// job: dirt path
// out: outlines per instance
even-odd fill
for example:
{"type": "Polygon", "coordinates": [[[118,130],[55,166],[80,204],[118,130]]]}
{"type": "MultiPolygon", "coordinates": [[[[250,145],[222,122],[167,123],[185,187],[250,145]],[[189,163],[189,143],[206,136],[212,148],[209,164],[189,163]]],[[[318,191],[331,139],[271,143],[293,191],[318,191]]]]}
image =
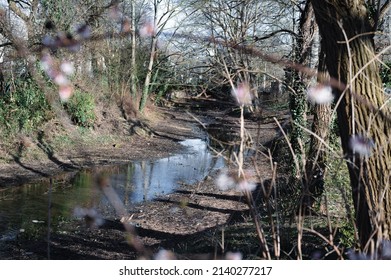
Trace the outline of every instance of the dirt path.
{"type": "MultiPolygon", "coordinates": [[[[217,188],[215,182],[216,174],[211,174],[197,185],[183,185],[173,193],[161,196],[153,201],[135,206],[131,215],[126,217],[126,222],[136,226],[135,230],[148,251],[147,255],[151,256],[162,248],[191,253],[178,253],[177,258],[211,258],[218,243],[213,236],[220,232],[223,225],[248,218],[248,207],[240,193],[234,190],[222,191],[217,188]],[[193,256],[194,250],[186,250],[188,246],[197,247],[196,243],[206,239],[205,244],[193,256]]],[[[78,169],[97,165],[118,163],[136,159],[147,159],[164,157],[179,151],[181,147],[177,142],[186,138],[201,137],[205,135],[196,119],[206,125],[209,131],[217,132],[216,137],[225,136],[232,142],[239,126],[237,116],[211,109],[204,111],[198,110],[189,114],[184,110],[160,109],[157,117],[137,135],[121,138],[116,146],[98,147],[78,146],[75,150],[62,153],[57,153],[43,162],[25,161],[0,166],[0,185],[23,182],[32,178],[37,179],[39,175],[58,173],[68,169],[78,169]]],[[[57,259],[134,259],[140,257],[140,253],[127,244],[124,234],[124,227],[119,219],[107,220],[102,228],[93,230],[87,229],[82,221],[74,221],[69,225],[69,229],[52,235],[50,242],[50,258],[57,259]]],[[[1,258],[26,259],[44,259],[48,257],[46,241],[17,240],[8,244],[1,258]]],[[[277,135],[275,124],[264,118],[264,122],[249,120],[245,124],[252,142],[248,144],[259,148],[277,135]]],[[[259,156],[256,160],[263,180],[269,180],[271,176],[270,163],[267,158],[259,156]]],[[[217,144],[216,151],[223,151],[217,144]]]]}

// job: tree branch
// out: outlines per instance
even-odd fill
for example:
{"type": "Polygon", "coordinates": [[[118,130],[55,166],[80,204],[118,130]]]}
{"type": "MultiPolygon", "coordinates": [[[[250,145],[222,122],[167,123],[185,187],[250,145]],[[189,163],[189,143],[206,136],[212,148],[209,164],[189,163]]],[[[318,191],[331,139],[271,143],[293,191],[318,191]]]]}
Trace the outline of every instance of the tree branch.
{"type": "Polygon", "coordinates": [[[95,22],[97,18],[98,18],[108,9],[116,5],[120,4],[123,0],[112,0],[111,2],[104,6],[98,7],[96,11],[94,13],[90,14],[86,22],[89,25],[91,25],[91,23],[95,22]]]}
{"type": "Polygon", "coordinates": [[[294,32],[292,30],[286,29],[282,29],[275,31],[267,35],[260,37],[254,36],[254,39],[256,42],[264,40],[272,37],[280,33],[287,33],[293,36],[293,37],[297,37],[298,35],[294,32]]]}
{"type": "Polygon", "coordinates": [[[379,20],[383,19],[386,15],[391,7],[391,1],[389,0],[387,0],[381,7],[379,13],[379,20]]]}
{"type": "Polygon", "coordinates": [[[11,42],[8,42],[0,44],[0,48],[3,48],[4,47],[13,45],[13,43],[11,42]]]}
{"type": "Polygon", "coordinates": [[[21,10],[16,4],[16,2],[13,2],[9,1],[9,7],[12,12],[20,18],[26,23],[28,22],[29,18],[26,14],[24,14],[21,10]]]}

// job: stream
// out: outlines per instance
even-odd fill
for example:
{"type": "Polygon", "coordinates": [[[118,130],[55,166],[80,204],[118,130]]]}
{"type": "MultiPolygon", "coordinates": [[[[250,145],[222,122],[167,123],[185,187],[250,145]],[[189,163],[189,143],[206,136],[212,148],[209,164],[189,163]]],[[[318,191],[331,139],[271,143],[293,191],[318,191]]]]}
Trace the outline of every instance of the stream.
{"type": "MultiPolygon", "coordinates": [[[[103,194],[99,191],[95,184],[94,172],[90,170],[82,170],[78,172],[53,178],[52,189],[48,181],[0,190],[0,242],[14,240],[22,233],[30,238],[36,238],[42,235],[48,227],[48,213],[50,213],[50,223],[51,231],[61,231],[63,224],[75,218],[74,210],[78,208],[97,208],[102,216],[106,217],[114,215],[114,210],[103,194]]],[[[182,184],[194,184],[204,179],[211,171],[225,167],[223,158],[213,156],[209,150],[206,142],[199,139],[189,139],[180,142],[185,148],[183,152],[169,157],[150,161],[134,161],[127,164],[100,168],[100,172],[104,172],[109,179],[111,185],[116,192],[128,211],[131,211],[133,205],[152,200],[160,195],[171,193],[182,184]]]]}

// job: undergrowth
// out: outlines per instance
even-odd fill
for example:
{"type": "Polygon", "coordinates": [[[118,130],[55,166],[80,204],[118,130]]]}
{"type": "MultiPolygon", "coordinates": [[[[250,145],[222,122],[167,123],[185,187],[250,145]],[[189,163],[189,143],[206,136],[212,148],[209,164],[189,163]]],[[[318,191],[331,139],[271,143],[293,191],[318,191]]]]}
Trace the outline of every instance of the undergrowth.
{"type": "Polygon", "coordinates": [[[21,132],[29,133],[35,130],[43,123],[52,117],[50,105],[48,103],[44,93],[32,79],[28,78],[23,79],[21,78],[16,80],[6,88],[6,89],[2,94],[2,98],[0,98],[0,125],[4,133],[9,136],[21,132]]]}
{"type": "Polygon", "coordinates": [[[76,90],[71,97],[68,102],[64,104],[65,109],[69,114],[73,122],[77,125],[84,127],[93,127],[95,120],[95,104],[94,97],[90,94],[86,92],[82,92],[78,90],[76,90]]]}

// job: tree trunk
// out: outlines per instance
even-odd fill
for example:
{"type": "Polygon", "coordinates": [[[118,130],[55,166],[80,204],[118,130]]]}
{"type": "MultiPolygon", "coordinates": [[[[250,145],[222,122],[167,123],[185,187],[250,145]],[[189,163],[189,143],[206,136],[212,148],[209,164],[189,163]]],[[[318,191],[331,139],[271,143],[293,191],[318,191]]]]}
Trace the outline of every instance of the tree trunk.
{"type": "MultiPolygon", "coordinates": [[[[158,31],[154,32],[151,37],[150,52],[149,62],[148,64],[147,73],[144,82],[142,94],[139,106],[139,110],[141,113],[144,109],[146,105],[149,94],[150,87],[154,62],[156,54],[157,43],[158,39],[158,34],[157,36],[158,31]]],[[[153,24],[155,28],[158,23],[158,18],[157,20],[158,14],[159,4],[160,2],[155,0],[153,6],[154,17],[153,18],[153,24]]]]}
{"type": "Polygon", "coordinates": [[[153,35],[151,43],[150,57],[149,60],[146,77],[144,83],[143,90],[140,102],[139,111],[142,112],[145,107],[149,93],[150,86],[151,82],[153,66],[155,57],[156,47],[157,43],[157,39],[156,35],[153,35]]]}
{"type": "Polygon", "coordinates": [[[132,98],[136,98],[137,94],[137,76],[136,55],[136,30],[135,5],[135,1],[131,1],[131,29],[132,33],[131,38],[132,38],[131,45],[131,92],[132,98]]]}
{"type": "MultiPolygon", "coordinates": [[[[305,142],[304,139],[304,131],[302,127],[306,127],[307,120],[306,116],[307,110],[307,104],[306,89],[308,82],[308,77],[305,73],[301,73],[293,69],[292,76],[292,87],[295,91],[290,94],[289,100],[290,110],[292,118],[292,130],[290,135],[290,139],[293,150],[300,164],[302,163],[303,146],[305,142]]],[[[312,46],[315,28],[314,27],[314,14],[312,6],[310,2],[307,2],[305,7],[301,14],[300,19],[298,34],[294,48],[294,62],[308,67],[311,61],[312,46]]],[[[297,179],[300,178],[299,172],[305,168],[300,167],[300,170],[294,170],[292,178],[297,183],[297,179]]]]}
{"type": "MultiPolygon", "coordinates": [[[[324,176],[326,168],[326,162],[327,158],[325,148],[323,143],[320,139],[327,143],[328,141],[331,125],[331,121],[332,111],[331,104],[316,104],[314,110],[314,117],[312,127],[312,131],[315,135],[311,135],[309,151],[307,156],[305,185],[306,189],[303,199],[304,206],[312,207],[316,199],[322,195],[324,188],[324,176]]],[[[319,53],[318,72],[318,81],[323,82],[329,80],[329,75],[326,69],[324,48],[322,46],[319,53]]]]}
{"type": "Polygon", "coordinates": [[[342,146],[348,166],[356,215],[356,221],[362,248],[371,240],[390,239],[391,213],[391,197],[390,182],[391,160],[391,147],[389,143],[391,124],[382,116],[389,115],[390,109],[386,106],[382,109],[383,115],[376,112],[361,100],[356,100],[359,96],[377,108],[381,107],[385,102],[376,55],[374,50],[373,29],[370,23],[365,0],[312,0],[316,17],[325,47],[327,67],[331,77],[340,81],[337,98],[341,96],[341,90],[346,86],[347,90],[343,95],[337,110],[342,146]],[[370,138],[374,143],[371,155],[366,157],[355,155],[349,142],[353,135],[360,135],[370,138]]]}
{"type": "Polygon", "coordinates": [[[5,93],[5,82],[4,75],[2,71],[2,68],[0,68],[0,94],[4,95],[5,93]]]}

